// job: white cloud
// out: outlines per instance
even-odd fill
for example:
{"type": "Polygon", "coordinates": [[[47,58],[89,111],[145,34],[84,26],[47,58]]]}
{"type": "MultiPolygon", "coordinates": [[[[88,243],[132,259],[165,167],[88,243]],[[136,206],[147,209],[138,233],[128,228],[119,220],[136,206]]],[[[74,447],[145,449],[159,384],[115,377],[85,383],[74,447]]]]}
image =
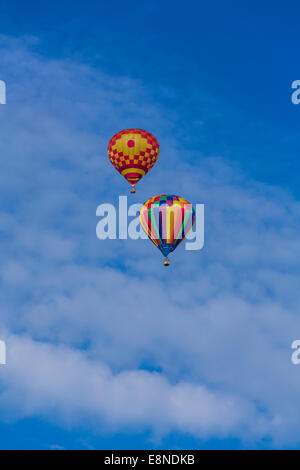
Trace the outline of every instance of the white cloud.
{"type": "Polygon", "coordinates": [[[68,348],[35,342],[26,337],[14,336],[9,338],[9,364],[2,376],[5,388],[0,397],[0,408],[4,415],[12,412],[18,416],[42,416],[52,419],[57,416],[69,424],[78,424],[85,418],[111,428],[136,429],[151,428],[157,435],[172,429],[183,432],[208,436],[217,431],[220,435],[224,435],[240,425],[242,419],[249,418],[252,410],[238,399],[227,394],[210,391],[204,386],[182,382],[171,384],[162,374],[140,370],[130,370],[113,373],[105,364],[87,359],[85,353],[68,348]]]}
{"type": "Polygon", "coordinates": [[[0,309],[1,330],[9,337],[8,363],[2,378],[0,404],[3,415],[24,416],[41,415],[63,424],[96,422],[96,426],[109,426],[113,428],[150,428],[158,435],[174,430],[191,433],[197,437],[229,435],[252,440],[268,437],[276,445],[299,443],[297,435],[298,395],[300,376],[298,369],[290,363],[290,343],[300,333],[299,306],[299,203],[282,190],[251,181],[220,158],[206,159],[196,151],[188,153],[188,163],[180,152],[180,144],[168,128],[173,129],[168,112],[152,102],[141,83],[125,78],[112,78],[89,67],[67,61],[46,60],[31,52],[28,45],[2,37],[1,64],[5,69],[9,103],[0,109],[1,127],[0,152],[5,155],[0,180],[3,195],[0,222],[2,253],[0,309]],[[149,241],[99,241],[95,235],[95,210],[99,203],[115,201],[129,189],[111,166],[106,155],[107,140],[118,129],[133,126],[154,131],[162,145],[159,163],[138,187],[137,197],[141,203],[153,194],[178,192],[193,202],[204,202],[206,206],[206,240],[203,252],[190,252],[178,249],[167,272],[163,266],[160,254],[149,241]],[[161,371],[157,373],[142,370],[147,366],[161,371]]]}

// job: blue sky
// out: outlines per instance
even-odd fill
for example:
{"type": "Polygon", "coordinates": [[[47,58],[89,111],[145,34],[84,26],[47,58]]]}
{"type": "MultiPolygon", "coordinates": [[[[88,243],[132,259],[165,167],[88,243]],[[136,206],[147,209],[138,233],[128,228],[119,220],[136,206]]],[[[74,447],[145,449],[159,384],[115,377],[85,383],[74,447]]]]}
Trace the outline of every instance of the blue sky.
{"type": "Polygon", "coordinates": [[[298,430],[300,369],[290,363],[290,343],[300,335],[299,306],[299,133],[300,106],[291,104],[291,82],[300,78],[300,64],[296,57],[299,44],[299,7],[296,2],[214,2],[213,6],[206,2],[131,2],[129,6],[121,2],[53,2],[46,8],[38,2],[0,2],[0,78],[7,83],[7,104],[0,106],[0,147],[2,156],[0,222],[2,248],[0,308],[0,337],[8,341],[8,365],[0,368],[0,447],[9,448],[299,448],[298,430]],[[95,235],[97,205],[103,202],[117,202],[119,194],[127,194],[128,187],[111,166],[105,153],[108,140],[116,131],[128,127],[141,127],[153,132],[162,146],[159,162],[137,188],[138,203],[160,193],[178,193],[194,203],[206,204],[205,247],[199,253],[178,248],[168,274],[162,268],[160,255],[149,241],[98,241],[95,235]]]}

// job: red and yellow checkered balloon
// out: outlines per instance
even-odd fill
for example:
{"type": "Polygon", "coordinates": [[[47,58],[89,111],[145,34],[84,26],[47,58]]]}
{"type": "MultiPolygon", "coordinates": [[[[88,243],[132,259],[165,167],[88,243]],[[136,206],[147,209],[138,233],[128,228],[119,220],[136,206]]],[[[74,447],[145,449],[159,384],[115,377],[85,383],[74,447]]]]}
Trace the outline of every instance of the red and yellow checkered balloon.
{"type": "Polygon", "coordinates": [[[112,137],[108,145],[108,155],[111,162],[116,169],[131,185],[131,192],[135,192],[135,186],[142,177],[153,167],[157,160],[159,155],[159,144],[156,138],[150,133],[144,130],[138,129],[127,129],[119,132],[112,137]]]}

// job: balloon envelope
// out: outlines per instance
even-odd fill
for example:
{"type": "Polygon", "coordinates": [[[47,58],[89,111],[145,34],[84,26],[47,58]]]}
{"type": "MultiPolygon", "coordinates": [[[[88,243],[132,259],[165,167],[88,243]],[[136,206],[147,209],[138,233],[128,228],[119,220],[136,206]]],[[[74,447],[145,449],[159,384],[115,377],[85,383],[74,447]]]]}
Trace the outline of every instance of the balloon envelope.
{"type": "Polygon", "coordinates": [[[161,195],[150,198],[142,207],[140,213],[140,221],[143,228],[152,242],[157,246],[165,257],[171,252],[175,250],[180,243],[184,240],[186,236],[191,230],[195,221],[195,211],[192,205],[185,199],[181,197],[173,195],[161,195]]]}
{"type": "Polygon", "coordinates": [[[127,129],[119,132],[112,137],[108,145],[108,155],[111,162],[116,169],[132,186],[132,192],[134,192],[134,188],[140,179],[152,169],[158,158],[159,154],[159,144],[155,137],[150,133],[144,130],[138,129],[127,129]]]}

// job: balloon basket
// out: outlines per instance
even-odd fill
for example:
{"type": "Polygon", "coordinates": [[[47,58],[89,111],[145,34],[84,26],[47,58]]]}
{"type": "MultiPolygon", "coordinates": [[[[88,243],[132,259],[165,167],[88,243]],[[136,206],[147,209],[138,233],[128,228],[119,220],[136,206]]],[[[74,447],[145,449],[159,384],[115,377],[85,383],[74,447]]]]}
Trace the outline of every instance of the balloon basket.
{"type": "Polygon", "coordinates": [[[130,193],[131,192],[132,193],[136,193],[136,191],[135,187],[131,187],[130,193]]]}
{"type": "Polygon", "coordinates": [[[165,265],[163,266],[169,266],[170,265],[170,261],[167,259],[166,259],[163,264],[165,265]]]}

